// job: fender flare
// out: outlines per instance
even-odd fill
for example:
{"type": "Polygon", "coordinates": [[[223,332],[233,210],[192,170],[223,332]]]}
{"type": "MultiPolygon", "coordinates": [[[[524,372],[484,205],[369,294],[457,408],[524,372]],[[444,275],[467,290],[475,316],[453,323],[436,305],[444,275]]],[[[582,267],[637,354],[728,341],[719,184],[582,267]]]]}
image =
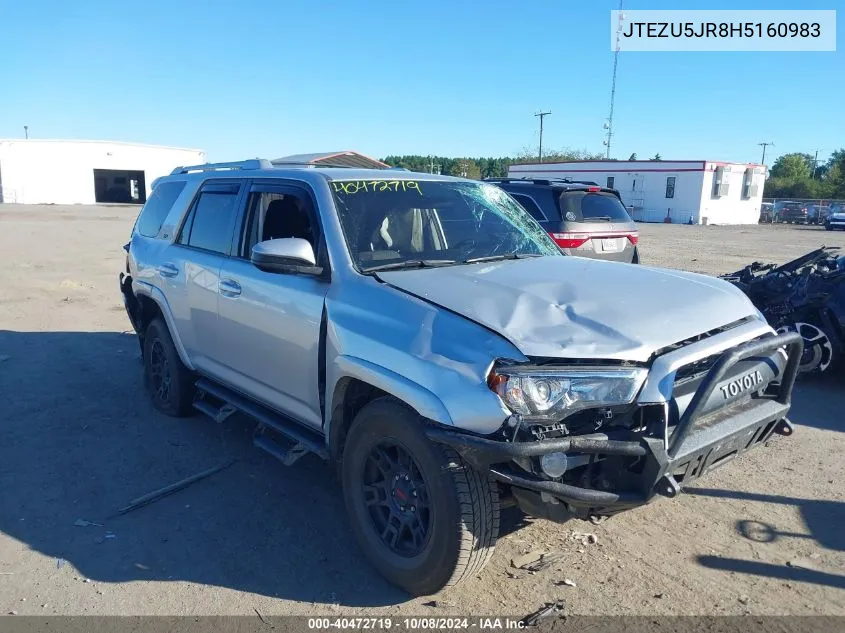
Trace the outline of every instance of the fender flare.
{"type": "Polygon", "coordinates": [[[339,355],[334,360],[332,369],[333,377],[331,389],[327,390],[325,437],[328,441],[332,434],[331,424],[333,419],[330,413],[336,408],[335,395],[339,383],[346,378],[354,378],[371,385],[397,398],[412,408],[422,417],[443,425],[453,426],[453,421],[444,403],[430,390],[389,369],[358,357],[339,355]]]}
{"type": "Polygon", "coordinates": [[[136,295],[143,295],[154,301],[158,306],[164,318],[175,347],[181,361],[190,370],[194,372],[195,368],[192,364],[175,326],[175,321],[164,293],[158,288],[151,284],[141,281],[133,280],[133,290],[136,295]]]}

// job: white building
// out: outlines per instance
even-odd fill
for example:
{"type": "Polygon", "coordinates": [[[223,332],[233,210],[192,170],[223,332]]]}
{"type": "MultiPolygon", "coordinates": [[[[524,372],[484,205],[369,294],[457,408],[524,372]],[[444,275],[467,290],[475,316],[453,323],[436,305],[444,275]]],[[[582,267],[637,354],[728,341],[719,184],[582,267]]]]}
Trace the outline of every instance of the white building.
{"type": "Polygon", "coordinates": [[[0,140],[0,202],[35,204],[93,204],[99,202],[143,203],[150,192],[151,185],[155,179],[171,172],[175,167],[205,163],[204,151],[121,142],[66,140],[0,140]]]}
{"type": "Polygon", "coordinates": [[[556,163],[514,165],[509,168],[509,177],[564,178],[589,181],[618,190],[625,205],[635,220],[649,222],[663,222],[668,217],[674,223],[688,223],[691,217],[695,224],[754,224],[759,220],[766,169],[763,165],[700,160],[694,161],[613,161],[599,160],[556,163]]]}

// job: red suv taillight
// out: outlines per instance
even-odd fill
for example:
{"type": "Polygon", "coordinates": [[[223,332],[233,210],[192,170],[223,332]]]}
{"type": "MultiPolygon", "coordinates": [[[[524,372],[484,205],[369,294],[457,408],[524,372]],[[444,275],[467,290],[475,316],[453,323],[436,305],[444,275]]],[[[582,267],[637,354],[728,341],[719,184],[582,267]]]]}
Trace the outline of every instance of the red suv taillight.
{"type": "Polygon", "coordinates": [[[593,236],[588,233],[549,233],[557,245],[563,248],[578,248],[594,237],[597,239],[608,238],[624,237],[628,239],[632,245],[638,245],[638,232],[630,232],[632,233],[610,234],[600,234],[593,236]]]}
{"type": "Polygon", "coordinates": [[[558,246],[562,248],[578,248],[589,240],[590,240],[590,234],[586,233],[550,233],[550,235],[558,246]]]}

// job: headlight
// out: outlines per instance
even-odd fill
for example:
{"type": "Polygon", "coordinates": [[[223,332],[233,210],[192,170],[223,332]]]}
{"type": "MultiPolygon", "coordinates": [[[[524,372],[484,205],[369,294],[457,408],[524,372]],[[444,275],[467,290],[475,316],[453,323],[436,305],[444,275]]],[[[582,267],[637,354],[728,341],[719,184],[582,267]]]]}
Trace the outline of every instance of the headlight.
{"type": "Polygon", "coordinates": [[[628,404],[633,402],[648,373],[645,368],[549,368],[503,367],[494,369],[488,380],[491,389],[499,395],[508,408],[529,420],[538,421],[557,421],[579,410],[628,404]]]}

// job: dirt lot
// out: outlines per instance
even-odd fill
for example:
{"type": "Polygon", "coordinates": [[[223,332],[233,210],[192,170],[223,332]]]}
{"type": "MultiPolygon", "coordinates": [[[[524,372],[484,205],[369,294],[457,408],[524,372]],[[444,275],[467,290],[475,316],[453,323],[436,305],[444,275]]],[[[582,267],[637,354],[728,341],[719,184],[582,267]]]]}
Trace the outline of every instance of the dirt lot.
{"type": "MultiPolygon", "coordinates": [[[[496,556],[478,579],[438,595],[439,606],[424,606],[429,599],[412,600],[383,581],[363,559],[347,529],[341,500],[331,469],[311,457],[288,469],[251,446],[250,424],[240,419],[218,425],[201,416],[178,422],[153,412],[142,389],[138,347],[122,306],[117,284],[122,251],[137,209],[117,207],[25,207],[0,204],[0,606],[0,614],[229,614],[256,615],[326,613],[443,615],[448,613],[522,615],[553,598],[566,598],[570,614],[845,614],[845,390],[842,381],[802,382],[796,391],[792,417],[800,426],[793,439],[778,439],[716,472],[674,501],[662,501],[595,526],[584,522],[558,525],[509,513],[496,556]],[[230,458],[238,459],[229,469],[170,497],[129,514],[115,517],[115,511],[135,497],[230,458]],[[534,575],[508,573],[511,557],[533,550],[565,551],[562,563],[534,575]],[[597,543],[582,544],[571,537],[575,531],[595,533],[597,543]],[[75,527],[78,518],[103,524],[75,527]],[[576,586],[554,584],[569,578],[576,586]]],[[[710,273],[729,272],[755,259],[784,261],[823,244],[845,246],[845,233],[827,233],[816,227],[772,226],[730,228],[641,225],[643,263],[710,273]]]]}

